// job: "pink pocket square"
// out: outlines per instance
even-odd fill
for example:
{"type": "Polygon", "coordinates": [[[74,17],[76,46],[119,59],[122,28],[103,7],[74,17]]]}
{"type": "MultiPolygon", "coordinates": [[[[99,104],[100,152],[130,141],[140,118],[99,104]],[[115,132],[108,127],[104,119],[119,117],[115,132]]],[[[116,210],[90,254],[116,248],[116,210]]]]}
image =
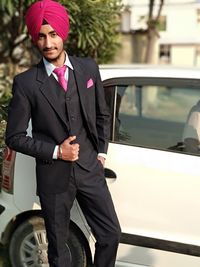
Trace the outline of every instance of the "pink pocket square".
{"type": "Polygon", "coordinates": [[[89,87],[93,86],[93,84],[94,84],[92,79],[90,78],[87,82],[87,88],[91,88],[89,87]]]}

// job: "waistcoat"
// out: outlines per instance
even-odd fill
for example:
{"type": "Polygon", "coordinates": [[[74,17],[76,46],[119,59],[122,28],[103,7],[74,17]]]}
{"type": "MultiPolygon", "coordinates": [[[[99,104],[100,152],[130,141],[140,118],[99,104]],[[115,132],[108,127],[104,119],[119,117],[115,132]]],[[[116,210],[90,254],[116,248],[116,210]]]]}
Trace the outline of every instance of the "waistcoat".
{"type": "Polygon", "coordinates": [[[84,119],[82,110],[80,102],[80,97],[78,91],[76,82],[73,70],[69,69],[68,88],[66,92],[60,86],[56,86],[57,93],[62,110],[65,114],[65,117],[68,125],[69,131],[69,135],[75,135],[77,139],[73,142],[80,144],[79,153],[79,158],[76,162],[79,166],[87,170],[91,170],[96,166],[97,162],[97,152],[92,144],[89,131],[87,130],[86,123],[84,119]]]}

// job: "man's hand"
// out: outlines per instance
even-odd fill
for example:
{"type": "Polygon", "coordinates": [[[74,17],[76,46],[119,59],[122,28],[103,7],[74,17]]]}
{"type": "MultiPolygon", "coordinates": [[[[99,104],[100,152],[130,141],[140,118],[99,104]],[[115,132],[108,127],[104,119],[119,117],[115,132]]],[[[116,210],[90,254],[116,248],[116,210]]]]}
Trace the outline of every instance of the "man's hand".
{"type": "Polygon", "coordinates": [[[76,136],[70,136],[69,138],[65,139],[61,145],[60,146],[61,150],[60,153],[62,151],[61,159],[67,161],[74,161],[78,160],[79,156],[79,144],[75,143],[72,144],[70,143],[76,139],[76,136]]]}
{"type": "Polygon", "coordinates": [[[105,162],[105,158],[101,156],[97,156],[97,159],[100,161],[104,168],[105,162]]]}

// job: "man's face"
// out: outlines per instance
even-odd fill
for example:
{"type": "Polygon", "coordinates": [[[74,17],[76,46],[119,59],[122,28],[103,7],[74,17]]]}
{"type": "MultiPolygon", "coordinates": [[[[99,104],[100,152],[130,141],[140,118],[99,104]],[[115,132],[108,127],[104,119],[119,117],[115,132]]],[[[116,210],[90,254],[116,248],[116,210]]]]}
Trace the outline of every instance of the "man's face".
{"type": "Polygon", "coordinates": [[[50,62],[52,62],[56,61],[60,59],[64,53],[63,42],[62,38],[58,36],[54,29],[48,24],[44,24],[46,25],[42,25],[39,34],[38,39],[36,45],[37,43],[38,48],[43,56],[50,62]]]}

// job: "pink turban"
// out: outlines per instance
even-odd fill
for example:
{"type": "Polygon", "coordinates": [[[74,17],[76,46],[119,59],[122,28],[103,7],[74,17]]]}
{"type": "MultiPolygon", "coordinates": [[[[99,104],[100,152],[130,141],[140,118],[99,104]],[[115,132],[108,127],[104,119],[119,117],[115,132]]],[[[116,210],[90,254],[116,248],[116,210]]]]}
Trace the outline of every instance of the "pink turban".
{"type": "Polygon", "coordinates": [[[67,12],[65,8],[59,3],[52,0],[40,0],[42,1],[38,1],[30,6],[26,13],[25,20],[28,30],[32,38],[33,42],[37,42],[38,38],[38,35],[44,20],[50,25],[63,40],[66,40],[69,32],[69,17],[67,12]]]}

